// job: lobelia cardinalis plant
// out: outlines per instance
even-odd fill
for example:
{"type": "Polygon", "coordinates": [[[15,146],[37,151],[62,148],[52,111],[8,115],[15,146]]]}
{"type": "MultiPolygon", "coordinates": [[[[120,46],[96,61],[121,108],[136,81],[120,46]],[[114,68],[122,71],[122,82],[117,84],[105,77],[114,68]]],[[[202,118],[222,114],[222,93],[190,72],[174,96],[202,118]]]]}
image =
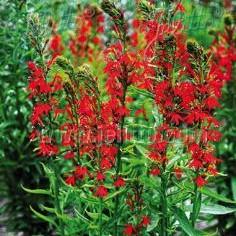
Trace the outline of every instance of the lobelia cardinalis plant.
{"type": "MultiPolygon", "coordinates": [[[[54,207],[42,206],[42,210],[48,212],[47,216],[32,209],[36,215],[52,224],[60,235],[153,235],[157,233],[162,236],[172,235],[179,230],[190,236],[201,234],[195,227],[201,209],[202,193],[213,198],[214,192],[202,187],[207,184],[210,178],[218,174],[216,167],[220,161],[215,156],[213,142],[219,141],[221,134],[217,129],[220,125],[213,113],[219,105],[218,100],[221,95],[222,79],[212,58],[197,42],[188,41],[182,23],[175,19],[176,14],[185,12],[181,2],[164,1],[160,8],[150,1],[138,1],[136,16],[131,25],[124,12],[111,1],[104,0],[101,5],[102,11],[98,7],[87,5],[85,10],[79,13],[75,35],[71,39],[69,45],[73,60],[73,64],[63,56],[66,47],[56,29],[56,24],[52,22],[52,38],[43,42],[40,30],[29,36],[41,59],[39,63],[28,62],[30,75],[29,82],[30,97],[34,103],[31,119],[31,123],[33,128],[30,139],[38,142],[37,153],[41,156],[48,157],[48,165],[43,166],[51,184],[50,190],[26,190],[32,193],[49,194],[54,200],[54,207]],[[141,98],[151,102],[154,116],[154,134],[151,138],[151,144],[137,145],[135,138],[127,128],[135,119],[132,114],[133,100],[141,98]],[[113,37],[110,44],[104,48],[100,33],[104,33],[104,18],[102,9],[112,21],[113,37]],[[104,60],[104,84],[93,73],[96,60],[104,60]],[[104,58],[99,58],[103,50],[104,58]]],[[[143,114],[143,124],[148,118],[142,102],[135,115],[143,114]]],[[[33,30],[37,30],[40,24],[36,16],[29,19],[33,30]]]]}
{"type": "Polygon", "coordinates": [[[157,132],[154,138],[154,142],[151,146],[151,151],[148,157],[153,160],[159,171],[161,178],[160,189],[161,210],[163,215],[160,228],[161,235],[169,235],[168,228],[169,230],[168,201],[168,185],[174,185],[171,182],[171,173],[175,173],[178,180],[186,171],[186,177],[194,180],[195,184],[192,200],[192,212],[190,218],[192,225],[194,226],[199,213],[201,200],[201,195],[197,188],[204,186],[207,182],[206,178],[217,174],[216,165],[219,161],[214,155],[211,142],[215,141],[219,141],[221,135],[215,128],[219,127],[219,122],[213,117],[213,110],[219,106],[218,99],[220,95],[220,83],[209,63],[209,58],[202,48],[195,43],[190,41],[186,43],[185,37],[181,23],[171,19],[177,11],[183,11],[184,7],[179,4],[169,5],[170,14],[161,11],[153,13],[154,6],[145,2],[141,2],[140,7],[144,20],[139,21],[139,29],[143,32],[148,43],[145,52],[146,68],[148,72],[144,77],[147,89],[152,93],[159,111],[163,116],[163,124],[157,128],[157,132]],[[172,165],[168,165],[173,157],[170,153],[179,138],[186,157],[175,161],[172,165]],[[146,17],[149,16],[151,11],[154,16],[154,20],[146,17]],[[168,22],[168,15],[171,17],[168,22]]]}
{"type": "MultiPolygon", "coordinates": [[[[229,174],[223,178],[219,179],[218,187],[219,191],[225,190],[222,184],[221,185],[222,181],[227,182],[230,187],[226,192],[228,196],[235,199],[235,185],[236,175],[235,170],[231,167],[235,164],[234,143],[233,132],[235,121],[235,103],[236,99],[235,95],[235,78],[236,52],[236,42],[235,38],[236,32],[235,19],[230,14],[226,14],[224,18],[224,29],[218,32],[214,30],[210,30],[210,34],[214,36],[214,40],[211,46],[211,49],[213,53],[213,60],[216,62],[218,70],[218,75],[221,79],[223,88],[222,89],[223,96],[222,97],[221,108],[217,112],[218,118],[224,121],[224,122],[221,128],[223,132],[222,142],[217,146],[217,150],[219,154],[223,156],[225,161],[221,164],[220,169],[224,172],[229,174]]],[[[227,229],[226,225],[234,218],[233,214],[226,217],[219,216],[219,227],[220,233],[225,235],[229,234],[235,230],[235,221],[233,221],[232,226],[227,229]]]]}

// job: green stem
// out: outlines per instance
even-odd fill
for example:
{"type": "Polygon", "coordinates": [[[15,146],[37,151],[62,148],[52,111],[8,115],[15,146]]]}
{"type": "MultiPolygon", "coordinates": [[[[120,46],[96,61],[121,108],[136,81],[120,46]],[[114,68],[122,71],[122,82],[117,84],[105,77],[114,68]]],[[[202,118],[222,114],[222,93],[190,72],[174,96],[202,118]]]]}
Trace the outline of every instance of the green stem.
{"type": "MultiPolygon", "coordinates": [[[[118,143],[118,150],[116,166],[116,180],[119,175],[122,169],[122,165],[121,158],[122,154],[121,149],[123,145],[124,141],[124,136],[123,132],[125,121],[125,117],[123,116],[120,123],[121,137],[120,143],[118,143]]],[[[118,209],[120,201],[119,197],[120,197],[118,193],[115,198],[115,208],[114,212],[115,226],[115,235],[118,236],[118,216],[117,218],[118,213],[118,209]]],[[[125,81],[123,85],[124,90],[122,100],[121,98],[121,102],[122,106],[125,106],[126,93],[128,88],[127,83],[128,73],[126,68],[126,66],[124,70],[125,72],[125,81]]]]}
{"type": "MultiPolygon", "coordinates": [[[[58,169],[54,163],[53,164],[53,169],[55,178],[54,179],[53,189],[54,195],[54,202],[56,210],[57,213],[62,216],[63,214],[63,212],[60,206],[59,191],[59,182],[58,169]]],[[[64,236],[65,235],[64,232],[64,225],[62,220],[59,216],[58,220],[59,222],[59,226],[60,236],[64,236]]]]}
{"type": "Polygon", "coordinates": [[[192,224],[193,227],[195,227],[195,224],[198,217],[201,205],[201,194],[198,190],[198,188],[196,184],[195,185],[194,190],[194,194],[192,202],[193,208],[192,207],[192,212],[190,216],[190,220],[192,224]]]}
{"type": "Polygon", "coordinates": [[[99,236],[102,236],[102,221],[103,221],[102,217],[103,205],[103,201],[101,197],[100,201],[100,205],[99,203],[100,207],[99,222],[99,236]]]}
{"type": "MultiPolygon", "coordinates": [[[[118,151],[116,167],[116,180],[120,172],[122,164],[121,161],[121,148],[123,144],[123,138],[121,138],[121,142],[118,146],[119,150],[118,151]]],[[[116,195],[115,198],[115,208],[114,212],[115,226],[115,236],[116,236],[120,235],[118,233],[118,221],[117,217],[119,204],[119,195],[116,195]]],[[[124,119],[122,118],[121,130],[123,130],[123,127],[124,119]]]]}
{"type": "Polygon", "coordinates": [[[168,236],[168,229],[169,225],[168,220],[168,213],[167,196],[167,185],[168,181],[166,176],[164,175],[162,175],[161,180],[161,193],[160,200],[161,206],[161,221],[160,236],[168,236]]]}

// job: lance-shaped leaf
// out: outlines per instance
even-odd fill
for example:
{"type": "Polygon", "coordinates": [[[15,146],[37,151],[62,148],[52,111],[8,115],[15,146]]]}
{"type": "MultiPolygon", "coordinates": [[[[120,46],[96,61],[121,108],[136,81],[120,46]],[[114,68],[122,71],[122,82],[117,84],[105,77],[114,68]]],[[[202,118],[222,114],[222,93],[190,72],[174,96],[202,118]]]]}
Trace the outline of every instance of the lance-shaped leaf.
{"type": "Polygon", "coordinates": [[[192,236],[199,236],[202,234],[198,232],[192,227],[192,226],[188,219],[183,210],[177,207],[175,207],[174,209],[173,207],[173,212],[175,216],[178,221],[180,226],[187,235],[192,236]]]}

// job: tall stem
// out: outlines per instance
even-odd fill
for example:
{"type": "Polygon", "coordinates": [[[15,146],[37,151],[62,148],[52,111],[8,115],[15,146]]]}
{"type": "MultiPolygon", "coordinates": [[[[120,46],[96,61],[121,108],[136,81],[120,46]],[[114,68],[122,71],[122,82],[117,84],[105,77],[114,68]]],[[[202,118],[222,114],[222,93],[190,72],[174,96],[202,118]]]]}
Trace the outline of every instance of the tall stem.
{"type": "MultiPolygon", "coordinates": [[[[53,169],[55,178],[54,181],[54,186],[53,184],[54,189],[53,190],[55,198],[54,196],[54,202],[56,210],[59,215],[62,215],[63,213],[63,211],[60,206],[59,191],[59,181],[58,170],[56,166],[56,164],[55,166],[53,162],[53,169]]],[[[64,224],[61,218],[59,216],[58,222],[59,220],[59,226],[60,236],[64,236],[65,235],[64,232],[64,224]]]]}
{"type": "Polygon", "coordinates": [[[199,214],[199,212],[201,205],[201,194],[198,190],[198,188],[196,184],[195,185],[194,190],[194,194],[192,202],[193,208],[192,207],[192,212],[190,216],[190,220],[192,224],[193,227],[195,227],[195,224],[199,214]]]}
{"type": "Polygon", "coordinates": [[[168,229],[169,225],[168,220],[168,212],[167,195],[167,187],[168,181],[167,176],[163,174],[161,177],[161,194],[160,198],[161,210],[161,221],[160,236],[168,236],[168,229]]]}
{"type": "Polygon", "coordinates": [[[102,217],[103,205],[103,201],[101,197],[100,201],[100,205],[99,203],[100,208],[99,217],[99,236],[102,236],[102,221],[103,221],[102,217]]]}
{"type": "MultiPolygon", "coordinates": [[[[123,146],[124,138],[123,131],[125,119],[124,115],[121,120],[120,126],[121,132],[121,139],[119,144],[118,145],[118,150],[116,166],[116,180],[118,176],[119,175],[122,168],[121,157],[122,156],[121,147],[123,146]]],[[[119,195],[116,195],[115,200],[115,206],[114,215],[114,219],[116,219],[115,226],[115,236],[118,236],[118,222],[117,218],[119,203],[119,195]]],[[[126,83],[124,87],[124,92],[123,97],[121,102],[123,107],[125,104],[125,102],[127,87],[126,83]]]]}

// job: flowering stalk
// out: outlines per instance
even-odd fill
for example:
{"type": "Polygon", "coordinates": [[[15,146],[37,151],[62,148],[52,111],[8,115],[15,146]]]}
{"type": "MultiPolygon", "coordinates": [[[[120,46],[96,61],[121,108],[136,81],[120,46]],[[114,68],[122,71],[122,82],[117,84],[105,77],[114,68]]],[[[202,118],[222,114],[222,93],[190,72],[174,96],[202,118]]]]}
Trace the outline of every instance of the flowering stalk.
{"type": "MultiPolygon", "coordinates": [[[[171,169],[167,169],[169,161],[172,157],[168,155],[168,151],[174,147],[175,140],[179,140],[186,153],[189,158],[186,162],[187,167],[193,170],[191,176],[194,181],[194,193],[192,197],[193,209],[191,216],[192,225],[194,225],[199,214],[201,198],[198,188],[203,186],[207,183],[206,179],[208,175],[212,176],[217,175],[216,166],[219,161],[213,154],[213,148],[211,142],[219,141],[221,134],[215,128],[219,127],[219,123],[214,117],[214,109],[219,106],[218,98],[220,97],[220,83],[214,68],[209,64],[210,58],[199,45],[193,42],[186,42],[186,38],[183,32],[183,27],[181,22],[173,21],[172,24],[167,24],[165,12],[157,11],[152,20],[146,18],[145,9],[151,9],[149,4],[147,8],[141,7],[141,14],[145,17],[139,24],[139,28],[144,35],[148,43],[145,49],[144,60],[144,77],[146,81],[142,82],[142,87],[153,93],[157,107],[163,118],[163,124],[157,128],[157,131],[153,138],[154,139],[149,157],[160,170],[161,180],[161,202],[162,206],[161,231],[161,235],[168,235],[169,228],[166,209],[166,192],[169,184],[168,171],[175,172],[177,179],[181,178],[182,174],[178,177],[182,171],[178,166],[177,161],[171,169]],[[186,134],[187,129],[190,134],[186,134]]],[[[171,12],[183,11],[184,9],[181,4],[170,3],[171,12]]]]}
{"type": "MultiPolygon", "coordinates": [[[[28,67],[30,74],[30,80],[29,87],[30,97],[36,101],[37,103],[34,108],[31,118],[31,122],[33,126],[33,130],[30,136],[30,141],[40,138],[40,146],[38,154],[41,155],[55,156],[58,152],[58,147],[52,144],[52,139],[48,136],[42,135],[40,128],[44,126],[43,122],[44,116],[48,116],[49,122],[49,128],[52,128],[52,118],[50,112],[52,108],[50,104],[50,100],[51,94],[55,92],[60,89],[60,82],[55,77],[53,81],[49,82],[45,79],[52,63],[58,55],[62,54],[63,47],[61,43],[61,39],[59,35],[54,35],[53,36],[49,43],[50,58],[48,62],[45,62],[45,57],[48,40],[44,43],[43,32],[39,20],[38,16],[34,15],[29,19],[30,35],[30,39],[32,43],[35,47],[38,54],[41,60],[41,67],[37,66],[35,63],[31,62],[28,63],[28,67]]],[[[56,165],[51,161],[52,165],[52,169],[54,173],[53,184],[52,182],[53,190],[52,188],[53,193],[56,211],[58,215],[63,215],[63,209],[61,209],[59,195],[59,180],[58,169],[56,165]]],[[[60,235],[64,236],[64,224],[61,218],[58,219],[59,225],[59,229],[60,235]]],[[[55,34],[55,27],[53,33],[55,34]]]]}
{"type": "MultiPolygon", "coordinates": [[[[54,172],[55,177],[54,179],[53,190],[55,198],[54,199],[56,210],[56,211],[61,217],[63,214],[63,209],[61,209],[59,195],[59,191],[60,187],[59,184],[60,176],[58,174],[59,171],[57,165],[56,167],[55,163],[51,162],[52,168],[54,172]]],[[[59,227],[60,235],[63,236],[65,235],[64,225],[63,221],[59,219],[59,227]]]]}
{"type": "Polygon", "coordinates": [[[102,236],[102,225],[103,219],[102,219],[103,205],[103,201],[101,197],[100,199],[100,203],[99,204],[100,208],[99,221],[99,236],[102,236]]]}
{"type": "MultiPolygon", "coordinates": [[[[120,9],[116,8],[114,4],[107,0],[102,1],[102,9],[112,18],[114,23],[115,31],[118,37],[120,46],[121,48],[120,54],[120,58],[124,58],[126,55],[126,49],[127,51],[126,44],[127,30],[126,28],[127,26],[125,22],[123,14],[120,9]]],[[[121,88],[121,92],[117,98],[119,99],[121,108],[125,108],[126,106],[125,102],[126,100],[126,96],[128,85],[128,71],[127,64],[124,60],[120,65],[120,77],[117,78],[120,84],[121,88]]],[[[118,123],[120,130],[120,139],[117,145],[118,150],[115,168],[116,170],[115,180],[117,180],[119,176],[122,169],[122,159],[121,161],[122,149],[121,151],[124,141],[124,129],[125,115],[126,114],[122,115],[118,123]]],[[[120,203],[118,194],[115,198],[115,208],[114,212],[115,224],[115,235],[118,235],[118,221],[117,217],[119,204],[120,203]]]]}
{"type": "MultiPolygon", "coordinates": [[[[169,228],[169,222],[168,209],[167,194],[168,182],[168,178],[166,174],[162,174],[161,179],[160,197],[161,211],[161,222],[160,235],[167,236],[170,234],[168,232],[169,228]]],[[[165,167],[163,167],[163,173],[165,173],[165,167]]]]}

